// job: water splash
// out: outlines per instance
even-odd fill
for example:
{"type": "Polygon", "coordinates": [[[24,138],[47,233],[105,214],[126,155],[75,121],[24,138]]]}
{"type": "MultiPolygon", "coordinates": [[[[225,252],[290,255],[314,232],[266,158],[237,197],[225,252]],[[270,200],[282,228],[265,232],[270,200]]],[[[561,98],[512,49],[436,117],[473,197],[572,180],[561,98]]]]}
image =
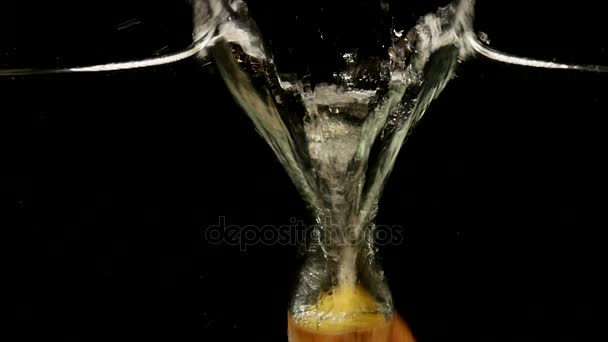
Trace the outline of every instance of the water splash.
{"type": "MultiPolygon", "coordinates": [[[[254,51],[262,45],[258,36],[252,35],[246,24],[242,22],[236,24],[230,19],[240,12],[246,12],[246,3],[241,0],[193,0],[193,44],[181,51],[171,54],[138,60],[65,68],[30,68],[0,69],[0,76],[19,76],[53,74],[101,72],[106,72],[159,66],[178,62],[196,55],[208,63],[209,48],[221,39],[238,44],[250,55],[260,58],[266,54],[262,50],[254,51]]],[[[488,48],[482,44],[474,33],[472,24],[475,0],[456,0],[451,6],[457,8],[458,12],[456,16],[460,28],[454,31],[455,36],[448,38],[460,40],[462,59],[475,55],[482,56],[497,62],[539,68],[570,70],[590,72],[608,72],[608,66],[596,65],[583,65],[558,63],[516,56],[488,48]]],[[[253,23],[251,19],[249,26],[253,23]]]]}
{"type": "MultiPolygon", "coordinates": [[[[16,69],[0,70],[0,76],[98,72],[149,67],[172,63],[195,56],[205,63],[212,61],[217,65],[229,89],[251,119],[259,133],[268,143],[314,213],[318,226],[316,233],[318,253],[302,270],[302,284],[295,295],[293,306],[295,315],[311,313],[311,299],[325,287],[340,284],[352,285],[359,277],[358,265],[374,263],[372,231],[379,199],[403,142],[424,114],[432,101],[445,89],[459,62],[474,56],[483,56],[495,61],[531,67],[598,72],[608,72],[608,67],[561,64],[513,56],[485,47],[473,32],[474,0],[461,0],[423,16],[413,28],[392,28],[391,43],[380,56],[363,56],[355,50],[343,52],[344,68],[336,71],[333,79],[322,83],[314,83],[307,77],[283,73],[276,65],[274,56],[265,49],[263,37],[242,0],[194,0],[194,21],[193,44],[181,52],[142,60],[60,69],[16,69]]],[[[390,312],[392,304],[387,288],[375,287],[373,297],[382,299],[381,310],[390,312]]],[[[374,282],[382,282],[383,274],[367,270],[366,278],[374,282]]]]}
{"type": "Polygon", "coordinates": [[[538,68],[551,69],[572,70],[589,72],[608,73],[608,66],[594,65],[579,65],[558,63],[516,56],[507,54],[490,48],[482,44],[477,38],[473,36],[472,32],[467,32],[464,37],[464,40],[473,51],[480,55],[488,58],[494,61],[515,65],[538,68]]]}
{"type": "MultiPolygon", "coordinates": [[[[393,30],[392,43],[383,56],[359,55],[356,50],[344,52],[345,67],[335,72],[332,80],[315,84],[309,75],[284,74],[278,68],[272,55],[264,52],[261,34],[241,6],[239,11],[225,10],[230,19],[230,26],[219,28],[247,34],[229,35],[230,39],[220,39],[208,50],[231,92],[252,120],[257,130],[268,143],[313,211],[319,225],[317,246],[321,252],[322,263],[312,262],[303,271],[305,284],[296,296],[294,305],[300,313],[309,312],[311,294],[320,289],[313,284],[331,284],[351,287],[359,278],[358,265],[373,262],[373,223],[380,196],[403,142],[431,103],[447,85],[459,60],[471,53],[459,38],[470,24],[470,9],[465,1],[457,6],[451,5],[425,16],[408,32],[393,30]],[[319,265],[329,265],[322,273],[319,265]],[[241,45],[240,38],[248,39],[241,45]]],[[[375,297],[385,299],[384,306],[390,311],[390,295],[380,287],[375,297]]],[[[382,279],[382,274],[366,274],[368,278],[382,279]]]]}
{"type": "Polygon", "coordinates": [[[56,74],[77,73],[104,72],[144,68],[158,66],[175,63],[189,58],[198,54],[205,50],[209,45],[210,37],[203,37],[196,41],[184,50],[174,53],[145,59],[113,63],[109,63],[79,67],[40,69],[27,68],[15,69],[0,69],[0,76],[17,76],[40,75],[56,74]]]}

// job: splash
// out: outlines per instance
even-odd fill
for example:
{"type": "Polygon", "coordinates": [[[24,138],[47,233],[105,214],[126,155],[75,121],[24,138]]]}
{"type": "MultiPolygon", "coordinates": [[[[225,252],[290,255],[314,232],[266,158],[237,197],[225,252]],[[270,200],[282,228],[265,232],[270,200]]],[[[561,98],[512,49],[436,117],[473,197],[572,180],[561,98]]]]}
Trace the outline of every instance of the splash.
{"type": "MultiPolygon", "coordinates": [[[[458,63],[472,52],[460,37],[470,27],[472,12],[470,1],[448,6],[421,18],[416,26],[405,33],[393,29],[390,44],[380,56],[359,54],[357,49],[343,52],[344,68],[335,71],[332,77],[321,82],[310,81],[316,75],[283,73],[275,63],[275,58],[264,49],[262,36],[254,22],[248,17],[244,3],[235,0],[222,16],[230,19],[217,28],[225,39],[218,39],[206,52],[218,67],[229,89],[251,119],[259,133],[268,143],[310,207],[318,224],[316,232],[320,261],[311,262],[303,270],[301,280],[305,283],[297,292],[293,306],[296,319],[318,312],[318,303],[313,298],[327,286],[339,289],[351,288],[362,279],[360,267],[374,262],[373,244],[374,220],[382,191],[404,140],[451,78],[458,63]]],[[[388,313],[392,307],[389,291],[381,286],[373,286],[372,294],[378,302],[377,312],[388,313]]],[[[379,272],[369,272],[363,276],[372,283],[382,283],[383,275],[379,272]]],[[[199,13],[204,23],[217,9],[206,7],[199,13]]]]}
{"type": "MultiPolygon", "coordinates": [[[[239,44],[247,52],[258,57],[264,55],[263,51],[254,51],[254,46],[261,46],[256,41],[260,38],[252,33],[241,23],[230,23],[230,16],[247,9],[243,0],[192,0],[193,6],[193,43],[182,51],[166,55],[137,60],[63,68],[32,68],[0,69],[0,76],[19,76],[74,73],[107,72],[152,67],[175,63],[196,56],[208,64],[209,49],[218,41],[222,39],[239,44]]],[[[494,50],[483,45],[474,33],[472,26],[475,0],[459,0],[450,5],[458,7],[458,19],[461,29],[454,31],[455,35],[448,39],[459,39],[462,50],[462,57],[481,56],[497,62],[539,68],[583,71],[590,72],[608,72],[608,66],[594,65],[582,65],[558,63],[516,56],[494,50]]]]}
{"type": "Polygon", "coordinates": [[[392,308],[391,294],[383,284],[383,273],[377,269],[365,266],[376,263],[373,245],[374,221],[380,196],[402,145],[431,103],[445,88],[459,63],[473,56],[481,56],[500,62],[531,67],[597,72],[607,72],[607,67],[560,64],[513,56],[489,48],[481,43],[473,30],[474,0],[457,1],[424,16],[411,28],[391,28],[389,45],[376,55],[360,53],[357,49],[340,51],[342,62],[330,78],[287,72],[278,66],[278,58],[265,48],[263,34],[249,14],[246,3],[240,0],[193,0],[194,23],[193,43],[183,51],[168,55],[141,60],[61,69],[16,69],[0,70],[0,76],[100,72],[148,67],[173,63],[196,56],[203,63],[215,63],[229,89],[278,158],[311,210],[317,223],[313,256],[302,270],[300,280],[291,308],[295,319],[327,323],[348,313],[350,322],[364,321],[390,315],[392,308]],[[362,305],[356,307],[347,306],[354,297],[362,305]]]}

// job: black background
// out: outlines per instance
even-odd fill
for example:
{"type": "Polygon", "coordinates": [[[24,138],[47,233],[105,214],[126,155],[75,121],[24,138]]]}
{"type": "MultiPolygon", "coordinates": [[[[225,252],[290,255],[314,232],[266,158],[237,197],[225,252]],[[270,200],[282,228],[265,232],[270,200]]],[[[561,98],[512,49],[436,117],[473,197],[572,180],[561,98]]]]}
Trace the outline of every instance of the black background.
{"type": "MultiPolygon", "coordinates": [[[[50,339],[66,341],[167,339],[175,341],[252,340],[285,341],[287,305],[299,263],[295,246],[255,245],[242,252],[237,246],[210,244],[202,233],[223,215],[231,225],[289,224],[291,218],[309,220],[300,198],[271,152],[225,88],[215,69],[192,60],[169,66],[103,74],[0,78],[0,129],[2,133],[2,190],[8,214],[2,214],[3,304],[15,341],[50,339]]],[[[591,339],[605,325],[603,311],[605,249],[601,234],[606,226],[606,75],[536,70],[472,59],[459,68],[458,75],[429,110],[402,151],[383,197],[378,223],[403,226],[404,243],[380,248],[383,263],[398,311],[407,319],[419,341],[579,341],[591,339]]],[[[1,62],[3,67],[85,64],[141,57],[178,50],[189,43],[191,26],[187,2],[114,2],[95,4],[18,3],[1,8],[1,62]],[[120,25],[135,17],[140,23],[117,30],[120,25]]],[[[608,64],[604,19],[592,0],[558,6],[549,1],[517,1],[479,1],[475,28],[488,33],[493,47],[518,54],[567,62],[608,64]]],[[[249,2],[261,25],[290,36],[284,25],[292,12],[274,9],[270,2],[249,2]]],[[[437,4],[428,2],[412,18],[432,10],[437,4]]]]}

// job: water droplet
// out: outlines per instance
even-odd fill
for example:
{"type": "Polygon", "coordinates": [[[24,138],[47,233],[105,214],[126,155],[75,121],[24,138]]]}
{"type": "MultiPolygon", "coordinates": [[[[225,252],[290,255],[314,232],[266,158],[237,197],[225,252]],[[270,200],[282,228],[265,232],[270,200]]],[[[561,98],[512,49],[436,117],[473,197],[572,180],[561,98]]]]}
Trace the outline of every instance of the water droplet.
{"type": "Polygon", "coordinates": [[[487,45],[490,45],[490,41],[488,35],[485,33],[480,31],[479,36],[480,41],[481,41],[487,45]]]}

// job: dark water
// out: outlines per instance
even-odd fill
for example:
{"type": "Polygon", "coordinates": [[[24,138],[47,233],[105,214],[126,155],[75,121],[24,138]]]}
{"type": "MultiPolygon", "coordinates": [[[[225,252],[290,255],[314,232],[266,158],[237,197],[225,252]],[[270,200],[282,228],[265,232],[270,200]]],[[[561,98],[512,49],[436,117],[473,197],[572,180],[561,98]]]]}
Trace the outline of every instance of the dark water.
{"type": "MultiPolygon", "coordinates": [[[[241,252],[238,246],[208,243],[200,232],[224,216],[229,225],[288,224],[291,217],[306,219],[303,203],[279,164],[212,69],[188,62],[169,67],[106,75],[3,80],[1,120],[3,165],[8,175],[2,178],[3,207],[10,213],[2,218],[7,309],[12,333],[26,341],[43,337],[77,341],[156,337],[190,340],[214,340],[215,334],[226,334],[226,341],[255,337],[285,341],[287,303],[298,262],[294,246],[256,244],[241,252]]],[[[420,341],[582,340],[591,337],[603,327],[597,314],[605,285],[600,278],[605,252],[601,245],[606,169],[602,160],[606,148],[604,78],[597,75],[529,70],[473,61],[459,68],[458,75],[429,110],[404,148],[383,196],[377,221],[403,226],[404,243],[382,247],[383,264],[397,310],[406,318],[420,341]]],[[[491,7],[480,2],[478,17],[497,49],[573,62],[605,62],[605,45],[593,29],[599,13],[563,8],[530,8],[525,12],[511,2],[491,7]],[[508,25],[507,18],[517,17],[520,25],[508,25]],[[540,33],[532,38],[522,34],[531,31],[540,33]]],[[[188,29],[171,34],[187,41],[188,29]]],[[[168,2],[162,17],[173,12],[168,2]]],[[[66,53],[79,53],[67,44],[66,53]]]]}

